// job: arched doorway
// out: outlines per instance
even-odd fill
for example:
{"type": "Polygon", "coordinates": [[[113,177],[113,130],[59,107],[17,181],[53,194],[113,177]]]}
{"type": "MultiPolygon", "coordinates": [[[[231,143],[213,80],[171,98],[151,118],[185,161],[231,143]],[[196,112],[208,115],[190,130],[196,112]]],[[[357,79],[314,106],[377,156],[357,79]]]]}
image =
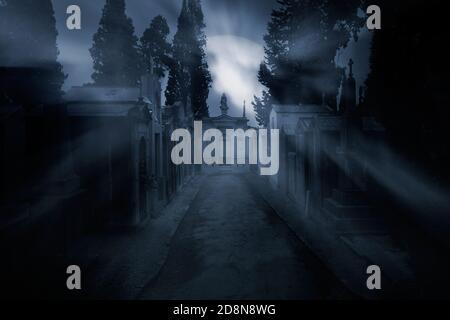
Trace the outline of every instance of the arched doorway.
{"type": "Polygon", "coordinates": [[[139,144],[139,209],[140,221],[144,220],[147,216],[147,211],[148,213],[147,206],[148,208],[147,201],[147,182],[148,178],[147,173],[147,151],[146,140],[142,137],[139,144]]]}

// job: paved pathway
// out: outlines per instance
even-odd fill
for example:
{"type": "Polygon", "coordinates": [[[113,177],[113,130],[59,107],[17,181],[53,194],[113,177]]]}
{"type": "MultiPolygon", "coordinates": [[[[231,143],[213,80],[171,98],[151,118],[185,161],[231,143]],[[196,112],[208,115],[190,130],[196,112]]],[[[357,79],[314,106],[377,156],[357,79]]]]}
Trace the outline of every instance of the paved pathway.
{"type": "Polygon", "coordinates": [[[345,297],[345,290],[280,219],[273,210],[246,182],[243,176],[235,174],[218,174],[207,177],[175,235],[165,264],[156,278],[145,286],[140,295],[140,299],[304,299],[337,298],[345,297]]]}

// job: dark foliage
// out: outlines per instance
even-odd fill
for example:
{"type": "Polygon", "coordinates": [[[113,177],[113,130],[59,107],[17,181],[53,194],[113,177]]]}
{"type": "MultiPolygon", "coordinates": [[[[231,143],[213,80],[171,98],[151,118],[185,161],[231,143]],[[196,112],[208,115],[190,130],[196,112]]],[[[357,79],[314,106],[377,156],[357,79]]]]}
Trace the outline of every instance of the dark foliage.
{"type": "Polygon", "coordinates": [[[159,15],[152,20],[150,26],[145,31],[140,40],[141,44],[141,50],[145,71],[148,73],[154,72],[159,78],[163,78],[168,69],[170,52],[171,52],[171,45],[167,40],[170,30],[165,18],[159,15]]]}
{"type": "Polygon", "coordinates": [[[291,0],[278,0],[279,7],[272,12],[271,20],[268,25],[268,33],[264,36],[266,58],[260,69],[259,76],[260,82],[268,88],[271,95],[276,102],[293,104],[302,103],[308,103],[321,104],[324,97],[326,103],[335,108],[337,104],[336,100],[342,72],[335,65],[334,58],[338,49],[347,45],[351,37],[357,38],[357,33],[364,20],[357,16],[357,10],[362,1],[357,0],[334,1],[314,0],[307,1],[291,0]]]}
{"type": "Polygon", "coordinates": [[[62,93],[61,88],[65,79],[61,64],[56,60],[59,54],[56,42],[57,33],[53,7],[50,0],[37,1],[27,0],[20,1],[5,1],[0,8],[0,62],[1,72],[0,103],[24,104],[28,105],[54,102],[59,100],[62,93]]]}
{"type": "Polygon", "coordinates": [[[185,103],[191,101],[194,115],[198,119],[208,115],[208,111],[207,100],[212,80],[208,67],[205,50],[206,42],[206,37],[203,30],[205,26],[201,6],[199,0],[183,0],[183,6],[178,21],[177,31],[174,37],[173,43],[172,60],[170,64],[169,81],[166,91],[166,99],[168,104],[178,101],[185,103]]]}
{"type": "Polygon", "coordinates": [[[270,113],[272,109],[272,100],[270,95],[267,91],[263,91],[261,99],[260,97],[254,96],[254,100],[252,103],[255,114],[256,120],[259,126],[266,128],[268,127],[270,120],[270,113]]]}
{"type": "Polygon", "coordinates": [[[382,8],[382,29],[374,32],[371,60],[371,72],[367,81],[367,91],[364,106],[364,112],[376,115],[388,131],[390,138],[399,150],[403,150],[409,158],[435,171],[439,177],[450,177],[450,170],[448,164],[450,160],[450,154],[447,131],[450,120],[449,81],[448,75],[450,50],[448,44],[447,19],[443,1],[428,0],[413,0],[401,4],[389,1],[373,1],[382,8]]]}
{"type": "Polygon", "coordinates": [[[125,15],[125,0],[107,0],[103,10],[102,19],[101,17],[99,28],[93,38],[93,46],[90,50],[93,61],[94,72],[92,76],[95,85],[108,86],[134,86],[138,84],[140,79],[141,74],[140,67],[141,61],[138,49],[138,39],[134,33],[134,27],[131,19],[125,15]]]}

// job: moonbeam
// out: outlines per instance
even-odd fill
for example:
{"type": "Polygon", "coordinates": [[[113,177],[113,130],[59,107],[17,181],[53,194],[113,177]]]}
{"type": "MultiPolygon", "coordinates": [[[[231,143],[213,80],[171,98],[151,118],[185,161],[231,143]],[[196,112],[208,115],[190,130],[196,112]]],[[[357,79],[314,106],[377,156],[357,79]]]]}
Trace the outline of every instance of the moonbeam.
{"type": "Polygon", "coordinates": [[[225,132],[225,138],[221,130],[215,129],[208,129],[203,133],[202,121],[194,121],[194,140],[192,149],[192,139],[191,132],[186,129],[177,129],[172,132],[171,141],[178,143],[173,147],[171,154],[171,160],[176,165],[184,164],[189,165],[193,164],[198,165],[224,165],[245,164],[260,165],[260,175],[277,175],[279,168],[279,129],[248,129],[244,131],[243,129],[227,129],[225,132]],[[224,150],[226,153],[224,157],[224,150]]]}

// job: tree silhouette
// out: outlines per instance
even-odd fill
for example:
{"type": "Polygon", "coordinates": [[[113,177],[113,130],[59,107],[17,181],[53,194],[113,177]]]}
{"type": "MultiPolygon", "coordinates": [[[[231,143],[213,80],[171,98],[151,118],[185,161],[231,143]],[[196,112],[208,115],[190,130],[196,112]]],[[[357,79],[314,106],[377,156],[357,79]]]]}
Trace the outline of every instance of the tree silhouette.
{"type": "Polygon", "coordinates": [[[448,145],[448,123],[450,122],[449,81],[448,75],[450,50],[444,43],[448,37],[446,11],[439,9],[443,2],[432,0],[414,0],[400,6],[390,1],[379,0],[372,3],[382,7],[382,29],[374,31],[371,53],[371,72],[366,83],[367,87],[363,108],[364,113],[376,116],[386,129],[389,139],[399,152],[404,153],[409,160],[430,170],[442,181],[446,178],[450,181],[450,149],[448,145]]]}
{"type": "Polygon", "coordinates": [[[182,94],[181,93],[181,84],[179,83],[181,70],[180,62],[171,59],[169,65],[169,72],[168,81],[165,92],[166,105],[172,105],[178,101],[182,101],[181,98],[182,94]]]}
{"type": "Polygon", "coordinates": [[[54,102],[59,100],[62,94],[61,88],[65,80],[65,76],[62,70],[62,66],[57,60],[59,52],[56,44],[57,36],[56,24],[52,2],[48,0],[37,1],[27,0],[20,1],[4,1],[0,7],[0,66],[10,69],[2,69],[0,76],[2,94],[0,95],[4,101],[22,103],[27,105],[54,102]]]}
{"type": "Polygon", "coordinates": [[[140,40],[141,44],[141,50],[143,59],[144,67],[147,73],[154,72],[159,78],[163,78],[170,62],[168,61],[171,49],[170,43],[168,43],[167,38],[170,32],[169,27],[165,18],[159,15],[152,20],[150,26],[145,30],[143,35],[140,40]]]}
{"type": "Polygon", "coordinates": [[[208,114],[207,100],[212,80],[208,68],[205,51],[206,41],[206,37],[203,30],[205,26],[200,1],[198,0],[184,0],[181,12],[178,19],[177,31],[174,37],[173,43],[172,60],[169,75],[169,82],[166,91],[166,99],[168,103],[178,101],[185,103],[190,100],[192,104],[192,108],[195,118],[200,119],[208,114]]]}
{"type": "Polygon", "coordinates": [[[193,42],[193,26],[191,24],[186,0],[184,0],[183,3],[182,9],[178,18],[177,27],[177,31],[173,39],[172,52],[172,58],[170,64],[169,79],[165,94],[167,104],[172,104],[178,101],[186,104],[188,99],[189,77],[186,66],[189,65],[190,48],[188,44],[193,42]],[[192,39],[188,39],[189,36],[192,39]]]}
{"type": "Polygon", "coordinates": [[[280,103],[307,103],[320,104],[325,96],[326,103],[335,108],[337,104],[336,99],[342,73],[335,65],[334,58],[337,50],[347,45],[352,36],[356,39],[358,31],[363,22],[362,18],[358,17],[357,10],[361,3],[361,0],[326,1],[320,0],[303,1],[290,0],[279,0],[279,8],[273,10],[265,38],[265,60],[261,66],[259,74],[259,81],[268,88],[270,94],[274,100],[280,103]]]}
{"type": "Polygon", "coordinates": [[[106,0],[99,27],[93,38],[93,45],[90,51],[93,61],[94,72],[92,75],[95,85],[108,86],[134,86],[138,84],[140,79],[140,57],[138,49],[138,40],[134,33],[135,32],[132,20],[125,14],[125,0],[106,0]]]}
{"type": "Polygon", "coordinates": [[[252,102],[253,108],[255,112],[255,117],[257,122],[260,127],[266,128],[269,126],[270,118],[270,113],[272,109],[272,100],[270,95],[267,91],[263,91],[261,99],[260,97],[254,96],[254,101],[252,102]]]}

